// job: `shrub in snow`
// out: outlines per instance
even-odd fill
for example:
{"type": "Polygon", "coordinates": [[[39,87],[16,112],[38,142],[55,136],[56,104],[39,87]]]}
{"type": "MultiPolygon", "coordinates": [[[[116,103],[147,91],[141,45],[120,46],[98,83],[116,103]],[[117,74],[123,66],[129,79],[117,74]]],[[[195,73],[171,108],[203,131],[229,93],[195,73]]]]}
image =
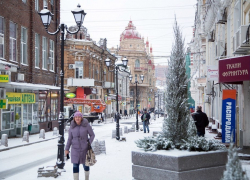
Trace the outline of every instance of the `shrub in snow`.
{"type": "Polygon", "coordinates": [[[246,175],[246,173],[242,170],[242,166],[240,161],[238,157],[238,155],[236,149],[233,145],[233,143],[231,143],[229,148],[228,151],[228,161],[226,165],[226,170],[224,171],[223,178],[220,180],[249,180],[249,179],[246,175]]]}
{"type": "Polygon", "coordinates": [[[166,95],[165,100],[167,115],[164,119],[162,131],[157,137],[149,137],[136,141],[137,146],[144,149],[146,151],[155,151],[158,149],[165,149],[167,150],[173,148],[180,149],[184,149],[192,151],[205,151],[221,149],[225,149],[225,146],[214,140],[207,140],[204,138],[195,136],[197,131],[194,123],[190,116],[188,100],[187,92],[188,82],[185,65],[184,41],[182,38],[182,34],[176,20],[173,28],[174,34],[174,41],[168,66],[168,72],[166,77],[167,81],[167,87],[165,91],[166,95]]]}

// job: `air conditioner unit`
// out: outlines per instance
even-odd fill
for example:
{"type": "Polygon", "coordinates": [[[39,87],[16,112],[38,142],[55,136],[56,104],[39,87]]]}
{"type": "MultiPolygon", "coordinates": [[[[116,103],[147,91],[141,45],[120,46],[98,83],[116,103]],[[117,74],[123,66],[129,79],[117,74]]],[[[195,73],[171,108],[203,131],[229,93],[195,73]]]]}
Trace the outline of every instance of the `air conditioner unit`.
{"type": "Polygon", "coordinates": [[[212,89],[211,82],[208,81],[206,84],[206,86],[205,91],[206,95],[211,95],[212,93],[212,89]]]}
{"type": "Polygon", "coordinates": [[[6,99],[6,89],[2,88],[0,88],[0,99],[6,99]]]}
{"type": "Polygon", "coordinates": [[[24,74],[18,73],[17,76],[17,80],[20,81],[24,81],[24,74]]]}
{"type": "Polygon", "coordinates": [[[75,64],[69,64],[69,69],[75,69],[75,64]]]}

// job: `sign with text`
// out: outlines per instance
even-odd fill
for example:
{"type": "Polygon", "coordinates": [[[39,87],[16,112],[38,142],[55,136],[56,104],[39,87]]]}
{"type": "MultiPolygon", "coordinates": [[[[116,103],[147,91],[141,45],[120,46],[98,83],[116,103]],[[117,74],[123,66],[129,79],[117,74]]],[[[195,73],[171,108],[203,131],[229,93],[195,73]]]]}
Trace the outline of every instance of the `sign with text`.
{"type": "Polygon", "coordinates": [[[241,56],[243,57],[238,57],[220,60],[219,61],[219,83],[231,82],[238,83],[242,83],[242,81],[249,81],[250,79],[250,56],[241,56]]]}
{"type": "Polygon", "coordinates": [[[222,143],[231,143],[231,136],[234,143],[235,141],[235,128],[236,110],[236,90],[223,90],[222,101],[222,143]]]}
{"type": "Polygon", "coordinates": [[[0,82],[9,82],[9,75],[0,75],[0,82]]]}
{"type": "Polygon", "coordinates": [[[6,97],[8,100],[8,104],[31,104],[36,102],[35,93],[16,93],[6,92],[6,97]]]}
{"type": "Polygon", "coordinates": [[[207,66],[207,80],[210,81],[218,81],[218,66],[207,66]]]}

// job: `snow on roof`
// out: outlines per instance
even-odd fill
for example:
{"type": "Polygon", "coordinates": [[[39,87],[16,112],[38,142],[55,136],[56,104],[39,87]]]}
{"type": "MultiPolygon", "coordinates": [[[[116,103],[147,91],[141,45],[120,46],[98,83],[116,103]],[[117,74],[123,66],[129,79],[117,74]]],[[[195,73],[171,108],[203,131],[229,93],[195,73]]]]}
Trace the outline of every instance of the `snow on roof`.
{"type": "Polygon", "coordinates": [[[8,65],[16,67],[18,67],[18,65],[11,63],[1,60],[0,59],[0,64],[8,65]]]}

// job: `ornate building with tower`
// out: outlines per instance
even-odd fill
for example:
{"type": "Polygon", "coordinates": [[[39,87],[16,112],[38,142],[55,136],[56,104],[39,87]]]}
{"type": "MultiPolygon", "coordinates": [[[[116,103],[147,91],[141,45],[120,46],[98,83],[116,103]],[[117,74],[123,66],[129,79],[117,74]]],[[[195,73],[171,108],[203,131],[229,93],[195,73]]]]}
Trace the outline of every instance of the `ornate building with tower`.
{"type": "Polygon", "coordinates": [[[126,107],[131,111],[136,108],[136,86],[135,82],[136,80],[140,83],[137,84],[138,104],[138,109],[141,110],[144,108],[150,109],[155,107],[154,101],[155,83],[156,82],[155,75],[155,68],[153,55],[152,51],[152,47],[153,46],[149,47],[149,41],[144,39],[141,35],[136,29],[136,28],[130,19],[128,25],[120,36],[120,45],[119,49],[115,50],[114,48],[111,48],[111,51],[116,54],[123,57],[127,57],[128,61],[128,65],[130,68],[133,78],[130,84],[130,98],[129,107],[126,107]],[[141,75],[144,75],[144,79],[142,83],[140,78],[141,75]]]}

